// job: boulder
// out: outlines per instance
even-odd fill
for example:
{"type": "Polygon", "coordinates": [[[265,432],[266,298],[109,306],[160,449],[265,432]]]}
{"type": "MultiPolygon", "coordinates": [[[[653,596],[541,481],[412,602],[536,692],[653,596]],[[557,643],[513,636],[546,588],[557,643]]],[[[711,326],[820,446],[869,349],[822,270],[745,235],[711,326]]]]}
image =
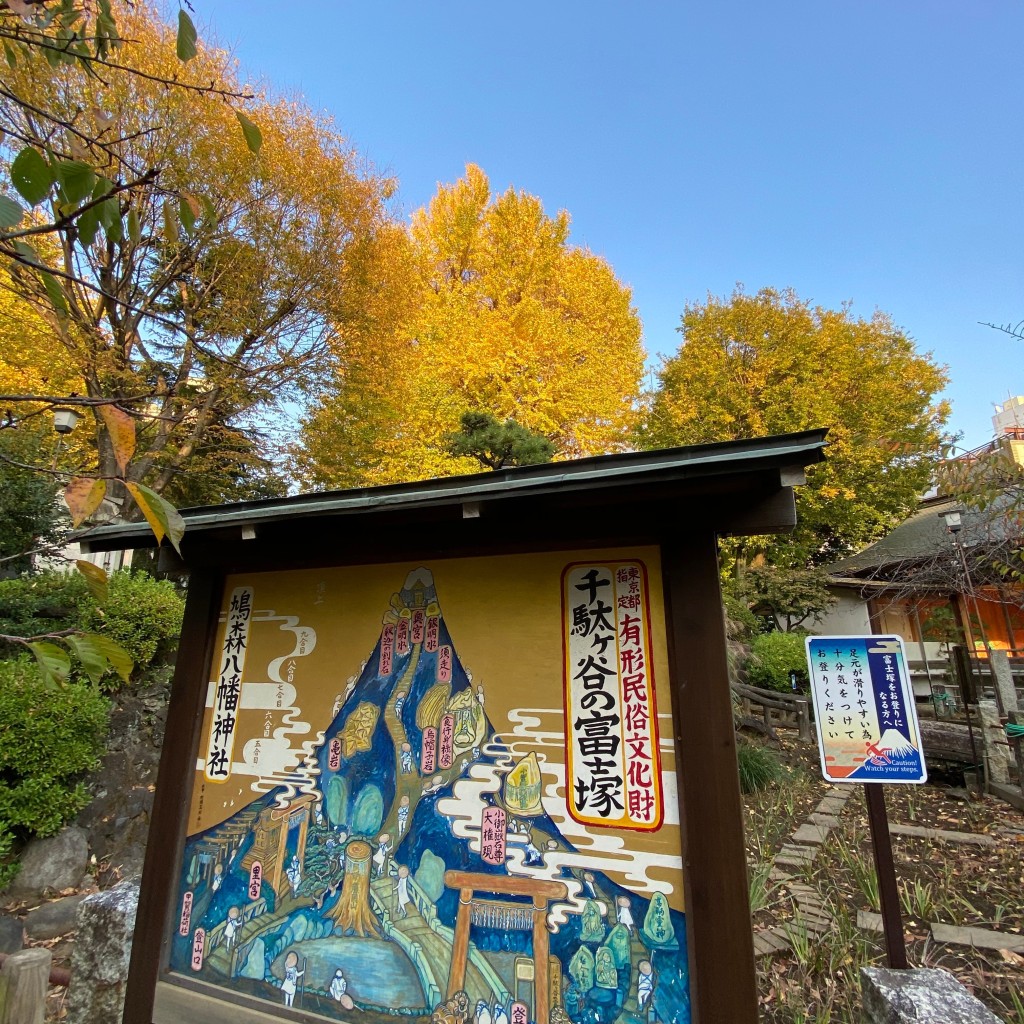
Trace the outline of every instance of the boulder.
{"type": "Polygon", "coordinates": [[[75,826],[69,826],[53,837],[44,839],[34,839],[29,842],[21,856],[21,869],[8,890],[9,895],[17,897],[37,895],[50,891],[59,891],[80,886],[85,874],[89,859],[89,850],[86,831],[75,826]]]}
{"type": "Polygon", "coordinates": [[[49,940],[75,930],[77,926],[76,918],[78,908],[85,898],[87,894],[79,894],[65,897],[42,905],[28,913],[24,921],[25,930],[29,937],[35,940],[49,940]]]}
{"type": "Polygon", "coordinates": [[[946,1024],[1000,1024],[1000,1019],[945,970],[920,968],[899,970],[886,968],[861,968],[864,1020],[870,1024],[920,1024],[925,1021],[946,1024]]]}
{"type": "Polygon", "coordinates": [[[20,951],[24,944],[24,925],[19,919],[7,914],[0,914],[0,953],[11,954],[20,951]]]}

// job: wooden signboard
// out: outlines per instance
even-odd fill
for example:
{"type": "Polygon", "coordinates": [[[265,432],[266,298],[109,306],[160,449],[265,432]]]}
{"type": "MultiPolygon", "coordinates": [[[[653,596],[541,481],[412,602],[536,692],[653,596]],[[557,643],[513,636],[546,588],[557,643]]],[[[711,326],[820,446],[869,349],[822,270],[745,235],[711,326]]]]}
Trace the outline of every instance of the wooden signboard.
{"type": "MultiPolygon", "coordinates": [[[[792,520],[792,495],[778,469],[818,458],[820,433],[763,456],[754,475],[743,446],[727,489],[732,500],[751,481],[743,508],[714,523],[714,501],[686,532],[678,529],[679,482],[652,488],[642,529],[620,515],[623,494],[637,495],[637,478],[606,482],[573,505],[563,466],[470,479],[490,488],[497,478],[563,481],[529,511],[489,494],[489,515],[460,492],[448,517],[416,495],[400,513],[370,512],[358,543],[330,545],[340,508],[325,509],[320,553],[309,552],[310,526],[282,516],[255,544],[225,539],[231,507],[205,532],[197,515],[184,553],[192,574],[143,882],[125,1018],[134,1024],[281,1020],[458,1024],[632,1024],[757,1021],[752,942],[715,545],[716,528],[769,530],[792,520]],[[600,527],[580,526],[584,510],[600,527]]],[[[653,485],[665,476],[664,464],[629,456],[653,485]]],[[[723,489],[719,464],[710,487],[723,489]]]]}

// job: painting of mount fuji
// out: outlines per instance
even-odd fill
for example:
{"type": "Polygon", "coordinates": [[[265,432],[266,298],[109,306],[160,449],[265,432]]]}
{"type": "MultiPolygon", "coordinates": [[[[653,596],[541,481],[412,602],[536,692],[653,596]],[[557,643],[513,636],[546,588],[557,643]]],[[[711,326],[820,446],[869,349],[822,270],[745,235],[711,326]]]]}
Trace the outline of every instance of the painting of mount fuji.
{"type": "Polygon", "coordinates": [[[228,578],[215,644],[170,935],[170,972],[174,983],[288,1017],[292,1013],[360,1024],[410,1020],[430,1024],[688,1024],[690,1009],[683,870],[660,567],[656,548],[554,552],[240,575],[228,578]]]}

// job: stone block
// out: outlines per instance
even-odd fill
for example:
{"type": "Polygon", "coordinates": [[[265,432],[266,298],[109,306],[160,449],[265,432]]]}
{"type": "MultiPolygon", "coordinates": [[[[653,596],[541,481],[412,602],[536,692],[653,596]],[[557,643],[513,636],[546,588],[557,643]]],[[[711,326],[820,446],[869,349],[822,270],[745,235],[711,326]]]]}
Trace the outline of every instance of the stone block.
{"type": "Polygon", "coordinates": [[[24,944],[24,925],[18,918],[7,914],[0,914],[0,953],[11,954],[21,950],[24,944]]]}
{"type": "Polygon", "coordinates": [[[931,929],[934,941],[994,950],[1005,949],[1012,952],[1024,953],[1024,936],[1015,934],[973,927],[962,927],[933,922],[931,929]]]}
{"type": "Polygon", "coordinates": [[[28,913],[24,921],[25,931],[31,939],[42,941],[52,939],[75,930],[77,926],[77,911],[80,904],[87,898],[87,894],[77,894],[44,904],[28,913]]]}
{"type": "Polygon", "coordinates": [[[811,813],[808,819],[811,823],[829,828],[834,828],[840,826],[840,821],[839,817],[833,814],[811,813]]]}
{"type": "Polygon", "coordinates": [[[136,882],[123,882],[109,890],[89,896],[81,905],[78,912],[78,929],[71,966],[71,984],[68,992],[66,1024],[110,1024],[121,1020],[123,1016],[126,983],[140,888],[136,882]]]}
{"type": "Polygon", "coordinates": [[[884,922],[881,914],[870,911],[862,910],[857,910],[857,927],[865,931],[880,933],[884,932],[884,922]]]}
{"type": "Polygon", "coordinates": [[[1000,1024],[999,1018],[972,995],[948,972],[938,969],[919,968],[903,970],[869,967],[861,969],[862,991],[865,1020],[870,1024],[921,1024],[927,1022],[946,1024],[1000,1024]]]}
{"type": "Polygon", "coordinates": [[[829,828],[821,825],[804,823],[798,828],[791,838],[793,842],[800,844],[819,846],[827,837],[829,833],[829,828]]]}

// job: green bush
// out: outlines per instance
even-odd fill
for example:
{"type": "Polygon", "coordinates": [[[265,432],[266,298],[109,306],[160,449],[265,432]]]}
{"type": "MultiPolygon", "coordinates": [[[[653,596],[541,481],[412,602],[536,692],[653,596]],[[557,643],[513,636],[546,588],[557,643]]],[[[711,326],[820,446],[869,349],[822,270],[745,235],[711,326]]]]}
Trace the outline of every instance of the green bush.
{"type": "MultiPolygon", "coordinates": [[[[87,609],[93,604],[85,579],[77,572],[48,571],[0,581],[0,632],[11,635],[30,636],[78,627],[87,609]]],[[[24,650],[19,646],[17,650],[8,649],[7,653],[14,655],[24,650]]]]}
{"type": "Polygon", "coordinates": [[[805,633],[771,632],[757,636],[752,643],[750,655],[746,664],[747,681],[750,685],[785,692],[791,691],[790,672],[795,671],[799,682],[805,683],[807,679],[807,668],[805,648],[805,633]]]}
{"type": "Polygon", "coordinates": [[[87,606],[79,624],[81,629],[106,635],[121,645],[135,661],[135,676],[157,659],[164,659],[173,653],[179,637],[185,602],[172,582],[156,580],[148,575],[125,570],[114,573],[110,578],[108,600],[102,610],[93,605],[87,606]]]}
{"type": "Polygon", "coordinates": [[[95,767],[104,748],[111,702],[93,687],[72,683],[57,688],[47,687],[33,661],[26,659],[0,661],[0,889],[10,881],[18,868],[11,855],[16,844],[35,836],[52,836],[88,803],[89,796],[82,779],[83,773],[95,767]]]}
{"type": "Polygon", "coordinates": [[[785,778],[785,771],[778,757],[771,751],[763,747],[745,742],[740,742],[737,747],[737,752],[740,786],[742,793],[749,794],[765,788],[785,778]]]}
{"type": "MultiPolygon", "coordinates": [[[[156,580],[145,574],[122,570],[110,575],[107,600],[101,609],[90,594],[85,579],[77,572],[52,571],[0,581],[0,632],[20,636],[32,636],[72,629],[103,634],[120,644],[134,661],[133,679],[138,679],[154,661],[168,658],[173,653],[179,635],[185,602],[172,582],[156,580]]],[[[0,652],[0,656],[19,657],[25,649],[20,645],[5,644],[0,652]]],[[[111,690],[121,684],[118,677],[111,671],[102,681],[111,690]]]]}

